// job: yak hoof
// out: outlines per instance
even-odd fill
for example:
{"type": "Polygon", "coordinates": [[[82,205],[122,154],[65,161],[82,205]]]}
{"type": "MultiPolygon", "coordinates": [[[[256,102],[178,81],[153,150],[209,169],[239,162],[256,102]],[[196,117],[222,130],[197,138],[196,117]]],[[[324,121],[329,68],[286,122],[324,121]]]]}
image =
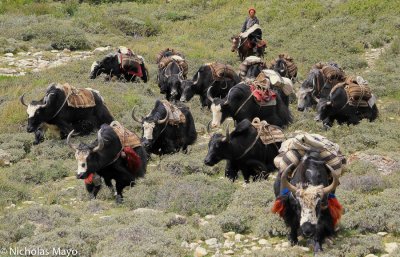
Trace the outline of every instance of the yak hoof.
{"type": "Polygon", "coordinates": [[[123,203],[123,199],[121,195],[117,195],[116,198],[116,203],[118,204],[122,204],[123,203]]]}
{"type": "Polygon", "coordinates": [[[319,242],[315,242],[314,247],[314,254],[320,252],[322,252],[322,248],[319,242]]]}

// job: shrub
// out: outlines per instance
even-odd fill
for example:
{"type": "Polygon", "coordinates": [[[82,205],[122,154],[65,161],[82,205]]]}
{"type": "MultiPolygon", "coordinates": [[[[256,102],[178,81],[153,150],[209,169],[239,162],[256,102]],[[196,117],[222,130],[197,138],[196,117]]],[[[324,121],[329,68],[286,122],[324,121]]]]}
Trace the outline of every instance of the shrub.
{"type": "Polygon", "coordinates": [[[0,183],[0,206],[4,206],[9,204],[12,203],[16,204],[15,203],[22,200],[29,200],[30,198],[30,192],[26,185],[24,184],[17,183],[4,178],[6,176],[2,174],[6,174],[4,170],[1,170],[0,183]]]}
{"type": "Polygon", "coordinates": [[[143,21],[138,19],[126,16],[123,16],[119,15],[119,16],[113,19],[112,22],[113,26],[117,29],[129,36],[138,37],[146,37],[155,36],[159,34],[161,30],[161,27],[157,24],[153,22],[150,20],[143,21]]]}
{"type": "Polygon", "coordinates": [[[231,196],[235,189],[231,182],[227,180],[214,180],[205,175],[196,174],[185,176],[179,179],[175,176],[171,175],[163,175],[159,170],[158,174],[148,174],[146,178],[142,180],[133,188],[126,193],[126,203],[132,209],[143,207],[151,208],[184,214],[190,214],[199,213],[200,215],[217,214],[224,210],[231,200],[231,196]],[[154,184],[146,182],[149,178],[152,181],[156,180],[154,184]]]}
{"type": "Polygon", "coordinates": [[[382,178],[378,176],[376,175],[378,174],[370,174],[372,175],[356,176],[352,175],[346,176],[341,177],[340,182],[341,180],[341,185],[339,186],[345,190],[351,191],[354,190],[358,190],[365,193],[370,193],[378,191],[382,191],[386,186],[382,178]]]}

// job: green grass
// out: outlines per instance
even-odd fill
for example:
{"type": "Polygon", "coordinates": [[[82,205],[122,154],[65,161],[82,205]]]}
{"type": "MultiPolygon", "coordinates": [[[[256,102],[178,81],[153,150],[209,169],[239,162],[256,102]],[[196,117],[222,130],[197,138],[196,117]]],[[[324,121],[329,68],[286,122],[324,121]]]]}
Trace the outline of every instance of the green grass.
{"type": "MultiPolygon", "coordinates": [[[[194,242],[214,237],[222,239],[222,233],[231,230],[269,239],[278,242],[286,237],[287,230],[283,222],[269,211],[273,203],[272,180],[241,186],[242,180],[233,184],[224,178],[224,161],[212,168],[204,166],[203,160],[207,152],[208,138],[200,133],[198,141],[187,154],[180,153],[151,160],[147,176],[133,188],[125,190],[126,201],[124,206],[116,206],[108,190],[104,187],[96,201],[89,201],[82,182],[73,178],[76,162],[72,152],[59,137],[48,134],[45,142],[37,146],[32,145],[34,135],[26,133],[26,111],[17,98],[25,92],[27,100],[40,99],[50,82],[69,83],[78,87],[91,87],[99,90],[116,119],[132,130],[141,133],[141,129],[130,117],[132,108],[136,106],[138,114],[145,115],[153,108],[156,99],[162,99],[156,83],[157,69],[154,56],[167,47],[174,47],[185,54],[189,64],[189,78],[204,63],[218,61],[239,67],[239,60],[230,50],[229,37],[238,33],[250,3],[240,0],[189,1],[175,0],[168,4],[163,1],[84,1],[80,4],[73,0],[64,2],[19,0],[0,2],[0,52],[36,51],[67,47],[81,49],[110,45],[113,49],[123,44],[145,57],[151,78],[148,84],[139,83],[105,82],[101,79],[88,80],[90,64],[107,53],[99,54],[92,58],[18,78],[0,76],[0,148],[12,155],[13,166],[0,168],[0,241],[13,245],[47,247],[54,244],[79,250],[82,256],[125,256],[135,252],[135,256],[192,256],[193,252],[180,247],[182,241],[194,242]],[[217,217],[204,226],[199,225],[199,220],[207,214],[213,214],[217,217]],[[151,208],[159,211],[142,214],[135,213],[136,208],[151,208]],[[181,224],[175,220],[175,213],[188,216],[186,223],[181,224]],[[22,203],[28,200],[36,203],[22,203]]],[[[400,28],[400,4],[396,1],[361,0],[252,1],[257,11],[265,38],[268,42],[266,61],[270,61],[282,52],[290,53],[299,68],[299,78],[303,81],[314,62],[335,60],[347,73],[364,77],[378,97],[380,116],[375,123],[363,122],[357,126],[335,126],[326,132],[313,119],[315,113],[298,113],[294,103],[290,107],[295,120],[286,133],[302,130],[324,135],[341,146],[346,156],[359,152],[371,155],[383,155],[400,162],[399,124],[400,107],[400,41],[398,37],[400,28]],[[366,66],[364,45],[371,47],[389,46],[377,60],[372,69],[366,66]]],[[[361,256],[384,253],[382,244],[386,240],[373,235],[380,231],[390,232],[390,241],[400,241],[397,197],[400,180],[398,167],[390,174],[383,174],[376,165],[358,159],[348,166],[348,173],[342,176],[337,196],[347,211],[343,216],[336,245],[325,247],[325,256],[361,256]]],[[[195,98],[188,104],[192,112],[198,129],[205,127],[211,116],[209,111],[200,109],[199,99],[195,98]]],[[[292,249],[284,253],[261,251],[259,256],[298,256],[305,253],[292,249]]],[[[93,134],[81,139],[89,141],[95,138],[93,134]]]]}

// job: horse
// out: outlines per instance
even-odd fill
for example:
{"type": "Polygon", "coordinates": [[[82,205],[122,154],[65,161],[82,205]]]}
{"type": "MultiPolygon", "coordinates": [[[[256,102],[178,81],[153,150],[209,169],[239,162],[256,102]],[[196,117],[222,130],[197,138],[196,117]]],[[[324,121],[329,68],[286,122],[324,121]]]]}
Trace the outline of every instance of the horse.
{"type": "MultiPolygon", "coordinates": [[[[243,39],[239,36],[232,36],[231,39],[232,46],[231,51],[234,52],[238,52],[239,57],[242,62],[245,58],[249,56],[254,55],[253,50],[254,47],[248,38],[243,39]]],[[[261,47],[257,47],[256,56],[263,58],[264,58],[264,54],[266,46],[264,45],[261,47]]]]}

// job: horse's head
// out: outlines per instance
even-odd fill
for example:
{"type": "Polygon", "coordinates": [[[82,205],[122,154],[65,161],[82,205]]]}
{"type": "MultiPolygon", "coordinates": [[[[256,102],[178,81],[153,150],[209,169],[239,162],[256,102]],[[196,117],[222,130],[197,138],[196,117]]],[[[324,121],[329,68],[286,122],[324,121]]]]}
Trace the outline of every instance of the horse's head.
{"type": "Polygon", "coordinates": [[[237,51],[240,41],[240,36],[237,36],[235,35],[231,37],[231,41],[232,45],[231,50],[233,52],[237,51]]]}

